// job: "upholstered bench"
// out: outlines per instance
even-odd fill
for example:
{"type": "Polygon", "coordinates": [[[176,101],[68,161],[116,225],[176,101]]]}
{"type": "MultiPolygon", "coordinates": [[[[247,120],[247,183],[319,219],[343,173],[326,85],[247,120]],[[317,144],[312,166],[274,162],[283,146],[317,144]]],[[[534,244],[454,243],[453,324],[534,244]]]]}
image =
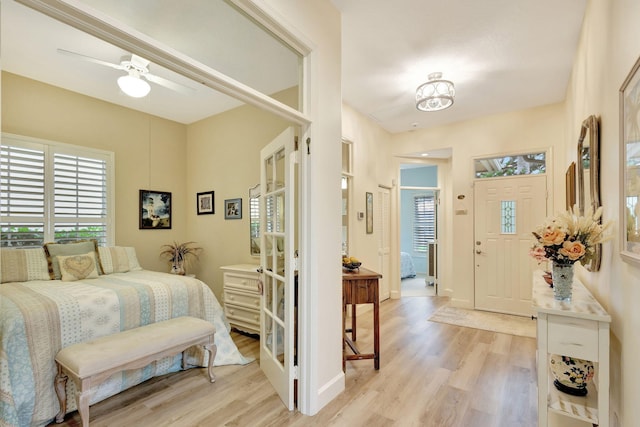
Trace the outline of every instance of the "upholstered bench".
{"type": "MultiPolygon", "coordinates": [[[[208,373],[211,382],[215,381],[213,370],[213,362],[217,349],[214,343],[215,326],[204,320],[192,317],[179,317],[106,336],[87,342],[75,344],[60,350],[55,359],[58,369],[55,381],[55,388],[60,404],[60,411],[55,418],[57,423],[63,422],[66,411],[66,385],[67,377],[71,377],[76,386],[76,400],[83,427],[89,425],[89,404],[91,396],[91,389],[117,372],[141,368],[157,360],[183,352],[191,346],[202,345],[209,352],[208,373]]],[[[183,354],[182,369],[186,368],[185,356],[183,354]]]]}

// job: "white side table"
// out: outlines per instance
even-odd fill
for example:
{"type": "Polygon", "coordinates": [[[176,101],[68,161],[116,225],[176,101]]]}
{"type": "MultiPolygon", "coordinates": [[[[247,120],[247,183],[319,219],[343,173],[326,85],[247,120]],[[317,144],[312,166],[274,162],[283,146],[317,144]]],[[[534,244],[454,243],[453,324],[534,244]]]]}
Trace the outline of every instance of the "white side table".
{"type": "Polygon", "coordinates": [[[237,264],[220,267],[223,272],[223,295],[225,315],[231,326],[239,330],[255,334],[260,334],[260,324],[261,290],[259,284],[260,275],[257,271],[259,265],[247,264],[237,264]]]}
{"type": "Polygon", "coordinates": [[[556,301],[553,297],[553,289],[543,280],[543,271],[535,271],[533,278],[533,292],[532,303],[537,315],[538,381],[538,426],[545,427],[549,425],[549,413],[553,412],[604,427],[609,427],[609,402],[610,328],[611,317],[579,280],[574,279],[571,303],[556,301]],[[588,387],[588,395],[583,397],[572,396],[559,391],[552,385],[553,378],[549,368],[549,354],[559,354],[592,361],[595,367],[594,381],[588,387]]]}

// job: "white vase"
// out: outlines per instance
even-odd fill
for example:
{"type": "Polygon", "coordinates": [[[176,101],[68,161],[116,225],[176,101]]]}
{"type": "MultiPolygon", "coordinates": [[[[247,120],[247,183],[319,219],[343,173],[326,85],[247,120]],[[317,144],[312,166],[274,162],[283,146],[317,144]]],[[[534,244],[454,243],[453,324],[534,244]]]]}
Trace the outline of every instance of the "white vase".
{"type": "Polygon", "coordinates": [[[564,264],[553,262],[552,269],[552,278],[554,294],[554,298],[559,301],[570,302],[572,295],[572,287],[574,272],[574,264],[564,264]]]}

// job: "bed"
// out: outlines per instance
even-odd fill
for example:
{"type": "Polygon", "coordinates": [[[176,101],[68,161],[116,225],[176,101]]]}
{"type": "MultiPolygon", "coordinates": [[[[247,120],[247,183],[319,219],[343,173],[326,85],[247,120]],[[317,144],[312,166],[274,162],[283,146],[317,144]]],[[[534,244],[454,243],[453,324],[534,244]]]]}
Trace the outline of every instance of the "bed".
{"type": "MultiPolygon", "coordinates": [[[[167,319],[186,315],[205,319],[216,326],[215,341],[218,349],[213,365],[246,364],[252,360],[241,355],[229,334],[230,329],[219,303],[208,286],[195,278],[143,270],[139,266],[133,248],[98,248],[83,255],[62,255],[54,256],[42,249],[2,250],[0,268],[2,279],[0,286],[0,426],[42,426],[51,422],[60,407],[54,389],[55,366],[54,357],[59,350],[69,345],[167,319]],[[71,258],[80,260],[86,255],[95,261],[95,269],[86,277],[82,277],[89,269],[90,259],[84,264],[78,261],[75,272],[81,276],[70,280],[66,268],[54,273],[51,264],[74,265],[67,262],[71,258]],[[60,279],[55,279],[55,274],[61,274],[60,279]]],[[[181,370],[181,358],[179,354],[151,364],[141,369],[115,374],[96,388],[90,403],[95,403],[151,378],[181,370]]],[[[206,366],[208,354],[200,348],[193,347],[187,353],[188,367],[206,366]]],[[[67,382],[68,412],[75,410],[75,389],[72,382],[67,382]]]]}
{"type": "Polygon", "coordinates": [[[412,278],[416,276],[413,260],[410,254],[405,252],[401,252],[401,279],[412,278]]]}

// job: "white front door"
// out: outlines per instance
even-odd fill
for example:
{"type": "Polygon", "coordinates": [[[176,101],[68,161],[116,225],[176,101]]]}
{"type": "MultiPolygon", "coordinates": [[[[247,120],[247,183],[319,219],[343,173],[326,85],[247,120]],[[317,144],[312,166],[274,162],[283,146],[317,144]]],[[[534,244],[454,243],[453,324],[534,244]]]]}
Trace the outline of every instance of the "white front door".
{"type": "Polygon", "coordinates": [[[294,362],[294,335],[294,285],[295,217],[294,213],[295,199],[295,171],[294,128],[289,128],[261,150],[261,185],[262,193],[260,211],[261,233],[261,257],[263,292],[261,312],[260,366],[289,410],[294,410],[294,362]]]}
{"type": "Polygon", "coordinates": [[[383,276],[379,281],[379,297],[380,301],[388,299],[390,295],[389,275],[390,271],[390,230],[391,226],[390,215],[390,193],[389,189],[383,188],[378,188],[378,200],[377,204],[379,208],[376,214],[373,216],[377,218],[378,226],[374,228],[379,231],[379,246],[378,250],[379,258],[379,267],[378,272],[383,276]]]}
{"type": "Polygon", "coordinates": [[[532,231],[546,219],[546,177],[540,175],[523,177],[517,177],[476,180],[474,187],[475,236],[474,246],[475,254],[475,305],[477,309],[529,316],[531,312],[532,271],[536,264],[528,254],[533,242],[532,231]]]}

